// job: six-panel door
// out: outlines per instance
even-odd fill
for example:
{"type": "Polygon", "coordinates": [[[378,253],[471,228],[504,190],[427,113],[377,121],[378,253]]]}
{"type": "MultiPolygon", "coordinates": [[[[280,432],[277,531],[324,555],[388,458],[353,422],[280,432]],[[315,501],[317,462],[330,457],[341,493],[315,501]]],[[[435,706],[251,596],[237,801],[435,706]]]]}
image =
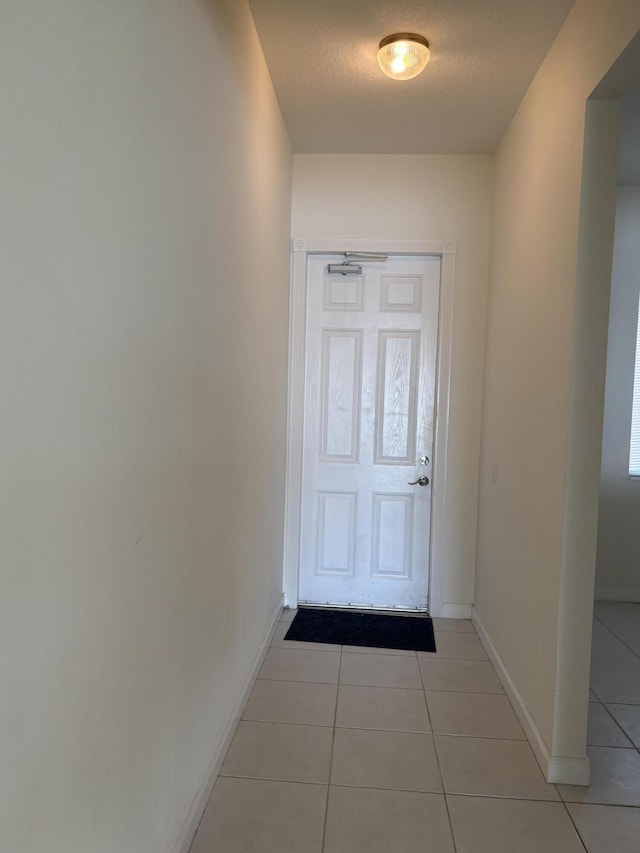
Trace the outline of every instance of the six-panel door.
{"type": "Polygon", "coordinates": [[[308,274],[305,370],[305,404],[299,601],[361,606],[427,609],[428,587],[431,486],[408,485],[423,475],[431,480],[440,270],[439,257],[393,257],[383,263],[363,263],[362,275],[329,275],[326,265],[341,262],[342,257],[310,256],[308,274]],[[427,466],[419,463],[420,456],[429,458],[427,466]]]}

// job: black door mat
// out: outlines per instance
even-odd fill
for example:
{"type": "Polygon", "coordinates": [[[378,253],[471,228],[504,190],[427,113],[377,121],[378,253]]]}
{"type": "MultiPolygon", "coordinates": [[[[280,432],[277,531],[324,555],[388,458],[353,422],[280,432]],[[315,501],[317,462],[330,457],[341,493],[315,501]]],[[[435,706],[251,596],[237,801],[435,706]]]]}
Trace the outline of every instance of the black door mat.
{"type": "Polygon", "coordinates": [[[352,611],[309,608],[300,607],[284,638],[290,641],[311,642],[429,652],[436,652],[434,632],[431,618],[426,616],[404,616],[388,614],[361,613],[352,611]]]}

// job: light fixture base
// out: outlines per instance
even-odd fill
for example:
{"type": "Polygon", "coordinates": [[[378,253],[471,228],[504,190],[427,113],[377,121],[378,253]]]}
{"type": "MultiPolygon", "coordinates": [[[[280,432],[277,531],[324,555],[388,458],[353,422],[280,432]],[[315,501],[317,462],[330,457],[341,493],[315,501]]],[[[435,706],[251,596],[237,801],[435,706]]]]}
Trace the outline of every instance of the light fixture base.
{"type": "Polygon", "coordinates": [[[380,41],[379,45],[379,49],[381,49],[389,44],[399,41],[411,41],[419,43],[428,48],[429,48],[429,43],[426,38],[418,34],[405,32],[403,33],[397,33],[387,36],[380,41]]]}

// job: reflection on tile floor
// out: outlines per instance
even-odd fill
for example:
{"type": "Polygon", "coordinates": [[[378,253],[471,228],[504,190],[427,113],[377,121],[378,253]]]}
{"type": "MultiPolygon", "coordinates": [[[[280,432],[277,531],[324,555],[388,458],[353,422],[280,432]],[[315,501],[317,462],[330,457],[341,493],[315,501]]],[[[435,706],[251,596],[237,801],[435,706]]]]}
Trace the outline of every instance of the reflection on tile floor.
{"type": "Polygon", "coordinates": [[[367,853],[530,853],[636,853],[640,848],[640,713],[640,605],[596,604],[589,740],[593,782],[589,788],[548,785],[544,779],[517,719],[469,620],[434,620],[438,652],[434,655],[286,642],[283,637],[294,613],[285,611],[232,743],[190,853],[367,853]]]}

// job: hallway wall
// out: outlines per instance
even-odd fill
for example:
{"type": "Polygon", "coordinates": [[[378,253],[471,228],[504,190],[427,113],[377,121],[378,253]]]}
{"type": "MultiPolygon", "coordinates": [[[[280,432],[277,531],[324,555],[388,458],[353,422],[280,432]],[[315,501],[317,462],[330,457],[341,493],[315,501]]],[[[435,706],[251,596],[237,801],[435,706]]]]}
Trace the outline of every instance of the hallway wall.
{"type": "Polygon", "coordinates": [[[457,242],[447,468],[444,599],[447,616],[468,616],[474,597],[475,552],[482,381],[491,218],[492,156],[348,155],[298,155],[294,156],[294,179],[292,233],[295,237],[314,238],[328,237],[403,240],[452,240],[457,242]]]}
{"type": "MultiPolygon", "coordinates": [[[[590,543],[595,547],[595,512],[587,485],[577,476],[587,460],[592,475],[592,439],[578,447],[568,443],[568,434],[586,415],[597,434],[597,381],[595,403],[579,410],[573,371],[581,366],[573,360],[573,331],[587,328],[576,297],[577,277],[589,272],[578,268],[578,249],[586,99],[640,27],[640,7],[635,0],[577,0],[523,101],[495,155],[494,214],[488,315],[479,516],[476,612],[504,663],[549,754],[565,759],[584,759],[590,625],[589,600],[593,593],[594,559],[588,560],[590,543]],[[581,494],[589,505],[579,505],[581,494]]],[[[608,198],[600,203],[606,218],[608,198]]],[[[605,272],[603,289],[605,302],[608,297],[605,272]]]]}
{"type": "Polygon", "coordinates": [[[60,0],[6,0],[0,11],[0,134],[2,267],[0,278],[0,471],[1,583],[0,850],[25,853],[170,853],[199,790],[281,595],[291,176],[291,150],[245,0],[60,0]]]}

